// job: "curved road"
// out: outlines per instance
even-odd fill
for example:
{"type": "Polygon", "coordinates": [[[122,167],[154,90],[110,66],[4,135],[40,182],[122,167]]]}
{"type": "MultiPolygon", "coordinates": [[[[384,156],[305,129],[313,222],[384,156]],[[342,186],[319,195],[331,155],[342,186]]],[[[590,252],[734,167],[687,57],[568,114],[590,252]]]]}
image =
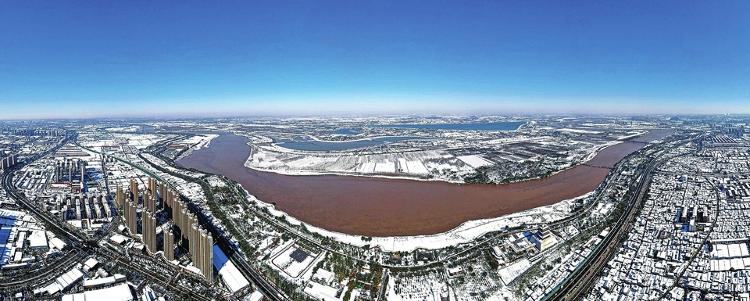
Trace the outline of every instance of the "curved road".
{"type": "MultiPolygon", "coordinates": [[[[153,281],[164,283],[167,288],[176,292],[181,295],[186,296],[193,300],[208,301],[212,300],[208,296],[200,295],[191,293],[191,289],[170,283],[170,275],[159,275],[149,271],[149,267],[154,266],[160,266],[155,262],[151,263],[147,266],[130,262],[124,262],[106,251],[102,251],[100,246],[97,241],[88,237],[80,232],[61,225],[60,221],[51,216],[45,211],[39,209],[26,198],[25,195],[17,190],[12,181],[14,173],[30,163],[38,159],[48,155],[56,151],[75,136],[66,136],[60,143],[44,152],[35,155],[17,164],[5,172],[2,177],[2,187],[8,194],[12,198],[42,221],[52,231],[71,242],[71,247],[77,256],[85,255],[84,257],[95,253],[112,260],[116,260],[131,269],[140,272],[153,281]]],[[[28,275],[32,277],[15,281],[11,283],[3,283],[3,285],[9,285],[16,286],[23,285],[22,282],[27,282],[37,278],[32,275],[28,275]]],[[[178,275],[175,271],[171,275],[178,275]]]]}

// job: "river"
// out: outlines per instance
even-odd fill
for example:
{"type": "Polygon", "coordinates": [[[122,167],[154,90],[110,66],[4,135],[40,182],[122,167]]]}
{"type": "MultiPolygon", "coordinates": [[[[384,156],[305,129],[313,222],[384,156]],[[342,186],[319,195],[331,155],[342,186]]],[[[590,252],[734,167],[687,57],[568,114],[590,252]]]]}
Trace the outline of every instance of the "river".
{"type": "MultiPolygon", "coordinates": [[[[605,148],[586,164],[572,167],[549,177],[501,185],[475,184],[456,184],[444,182],[333,175],[292,176],[254,170],[243,166],[251,151],[245,137],[229,134],[223,134],[211,141],[209,147],[197,150],[177,162],[180,166],[193,168],[209,173],[222,174],[239,183],[248,191],[262,201],[275,204],[277,208],[306,223],[329,230],[348,234],[374,236],[401,236],[434,234],[448,231],[466,221],[496,217],[577,197],[594,190],[604,179],[612,166],[627,155],[645,146],[644,142],[624,142],[605,148]]],[[[642,141],[663,138],[669,131],[656,130],[635,140],[642,141]]]]}

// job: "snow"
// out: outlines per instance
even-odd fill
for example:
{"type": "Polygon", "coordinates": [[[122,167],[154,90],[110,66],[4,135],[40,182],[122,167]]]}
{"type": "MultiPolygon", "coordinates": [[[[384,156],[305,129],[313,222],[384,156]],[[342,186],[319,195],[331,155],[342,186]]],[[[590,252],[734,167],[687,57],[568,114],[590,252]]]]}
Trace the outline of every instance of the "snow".
{"type": "Polygon", "coordinates": [[[56,278],[56,280],[49,285],[48,285],[46,289],[48,293],[53,294],[57,292],[65,289],[77,282],[83,278],[83,274],[78,268],[74,268],[62,275],[56,278]]]}
{"type": "Polygon", "coordinates": [[[327,286],[313,282],[309,282],[307,286],[305,287],[304,292],[318,299],[325,301],[340,300],[336,297],[337,289],[327,286]]]}
{"type": "Polygon", "coordinates": [[[164,139],[164,137],[150,134],[144,135],[114,135],[119,136],[127,139],[127,144],[134,147],[138,149],[144,149],[149,146],[155,143],[164,139]]]}
{"type": "Polygon", "coordinates": [[[458,156],[457,158],[470,166],[474,168],[478,168],[480,167],[493,165],[493,163],[489,161],[478,155],[467,155],[465,156],[458,156]]]}
{"type": "Polygon", "coordinates": [[[30,248],[39,248],[48,247],[46,234],[45,232],[40,230],[35,230],[37,231],[32,231],[28,238],[30,248]]]}
{"type": "Polygon", "coordinates": [[[84,262],[84,266],[85,270],[89,270],[94,267],[99,263],[94,257],[88,259],[84,262]]]}
{"type": "Polygon", "coordinates": [[[183,140],[183,142],[187,144],[194,145],[192,149],[198,150],[205,147],[209,147],[211,141],[215,138],[219,136],[218,134],[208,134],[204,135],[199,135],[193,136],[187,139],[183,140]]]}
{"type": "Polygon", "coordinates": [[[127,283],[123,283],[118,285],[110,287],[97,290],[92,290],[81,293],[64,295],[62,298],[63,301],[84,300],[87,301],[125,301],[134,300],[133,296],[129,287],[127,283]]]}
{"type": "MultiPolygon", "coordinates": [[[[452,160],[454,156],[442,150],[429,150],[398,153],[379,153],[373,154],[351,153],[314,153],[285,149],[272,145],[253,145],[253,150],[245,164],[248,168],[290,175],[307,175],[336,174],[423,179],[430,175],[432,180],[454,181],[456,180],[442,176],[440,170],[447,169],[458,171],[458,167],[453,167],[449,164],[439,165],[436,161],[452,160]],[[434,169],[438,166],[442,169],[434,169]]],[[[461,170],[466,173],[472,173],[474,169],[465,165],[461,170]]]]}
{"type": "Polygon", "coordinates": [[[575,133],[586,134],[599,134],[602,132],[598,131],[586,130],[582,129],[564,128],[560,128],[562,129],[558,129],[558,131],[563,132],[575,133]]]}
{"type": "Polygon", "coordinates": [[[301,262],[294,260],[290,255],[295,251],[299,249],[293,246],[288,248],[278,255],[272,260],[273,264],[284,271],[290,276],[294,278],[299,277],[302,272],[310,266],[315,257],[310,254],[301,262]]]}
{"type": "Polygon", "coordinates": [[[387,161],[385,162],[376,163],[374,170],[375,173],[395,173],[396,169],[395,166],[396,165],[392,162],[387,161]]]}
{"type": "Polygon", "coordinates": [[[411,160],[413,161],[408,161],[407,160],[406,165],[408,169],[408,173],[412,174],[421,175],[425,175],[429,173],[427,169],[421,161],[411,160]]]}
{"type": "Polygon", "coordinates": [[[119,234],[115,234],[109,239],[116,244],[120,245],[126,241],[128,239],[124,236],[119,234]]]}
{"type": "Polygon", "coordinates": [[[124,282],[126,278],[121,274],[117,274],[108,277],[92,279],[84,279],[83,286],[85,289],[99,287],[113,284],[119,282],[124,282]]]}
{"type": "Polygon", "coordinates": [[[505,285],[508,285],[519,276],[528,269],[531,265],[530,260],[524,258],[517,261],[510,265],[499,270],[498,273],[505,285]]]}
{"type": "Polygon", "coordinates": [[[263,299],[263,294],[258,291],[254,291],[254,292],[245,298],[244,300],[249,301],[259,301],[263,299]]]}
{"type": "Polygon", "coordinates": [[[598,146],[597,147],[596,151],[591,152],[590,154],[583,159],[583,162],[587,162],[591,160],[601,151],[608,147],[616,145],[622,143],[622,141],[615,140],[613,141],[609,141],[605,143],[598,146]]]}
{"type": "Polygon", "coordinates": [[[234,264],[231,262],[218,245],[213,245],[213,264],[224,283],[231,292],[234,293],[248,286],[249,284],[248,280],[244,277],[234,264]]]}
{"type": "MultiPolygon", "coordinates": [[[[591,197],[592,191],[581,196],[568,200],[564,200],[552,205],[544,206],[495,218],[468,221],[449,231],[433,235],[386,237],[372,237],[371,241],[364,242],[361,237],[328,230],[304,223],[307,229],[338,241],[360,247],[368,244],[374,247],[379,247],[384,251],[392,252],[399,251],[412,251],[419,248],[428,249],[438,249],[470,242],[487,233],[525,224],[543,223],[561,219],[568,215],[571,203],[579,199],[591,197]]],[[[248,191],[249,199],[268,209],[273,216],[285,216],[288,222],[295,225],[303,224],[303,222],[277,209],[271,204],[266,203],[254,197],[248,191]]],[[[272,254],[279,252],[285,245],[281,245],[272,254]]]]}
{"type": "Polygon", "coordinates": [[[50,240],[50,245],[54,248],[59,250],[63,250],[65,248],[66,244],[60,239],[56,237],[52,237],[50,240]]]}
{"type": "Polygon", "coordinates": [[[357,172],[362,173],[373,173],[376,166],[376,163],[374,162],[367,162],[363,164],[357,169],[357,172]]]}

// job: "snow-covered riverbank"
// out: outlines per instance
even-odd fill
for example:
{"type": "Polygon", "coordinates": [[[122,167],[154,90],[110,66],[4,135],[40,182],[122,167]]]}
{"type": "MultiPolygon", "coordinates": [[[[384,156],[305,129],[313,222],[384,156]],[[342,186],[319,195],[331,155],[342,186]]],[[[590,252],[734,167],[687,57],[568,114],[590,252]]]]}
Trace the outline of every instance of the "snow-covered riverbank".
{"type": "Polygon", "coordinates": [[[417,249],[438,249],[470,242],[487,233],[523,225],[550,222],[564,218],[570,214],[571,204],[579,199],[590,197],[594,193],[590,192],[581,196],[572,199],[564,200],[552,205],[544,206],[495,218],[468,221],[449,231],[432,235],[385,237],[373,237],[367,241],[363,240],[362,236],[346,234],[328,230],[305,223],[277,209],[271,204],[266,203],[249,194],[249,200],[254,201],[262,207],[268,208],[273,216],[284,216],[287,221],[294,225],[304,225],[308,230],[341,242],[361,247],[367,245],[380,248],[384,251],[411,251],[417,249]]]}

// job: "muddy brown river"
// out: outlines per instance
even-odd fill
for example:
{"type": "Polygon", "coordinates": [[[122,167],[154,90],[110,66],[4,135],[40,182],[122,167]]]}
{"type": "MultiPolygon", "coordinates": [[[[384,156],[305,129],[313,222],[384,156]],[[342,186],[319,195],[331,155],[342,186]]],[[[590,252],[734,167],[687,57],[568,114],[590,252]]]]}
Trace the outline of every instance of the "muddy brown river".
{"type": "MultiPolygon", "coordinates": [[[[209,147],[194,151],[188,156],[178,161],[179,165],[210,173],[221,174],[239,183],[248,191],[264,202],[273,203],[277,208],[306,223],[329,230],[356,235],[379,236],[399,236],[433,234],[447,231],[467,221],[500,216],[554,203],[583,195],[595,189],[603,180],[613,165],[627,155],[645,146],[644,142],[625,142],[605,148],[586,164],[573,167],[546,178],[499,185],[475,184],[455,184],[444,182],[331,175],[307,176],[291,176],[253,170],[243,166],[251,151],[246,138],[232,134],[223,134],[211,141],[209,147]]],[[[647,141],[664,137],[669,132],[656,130],[634,140],[647,141]]]]}

